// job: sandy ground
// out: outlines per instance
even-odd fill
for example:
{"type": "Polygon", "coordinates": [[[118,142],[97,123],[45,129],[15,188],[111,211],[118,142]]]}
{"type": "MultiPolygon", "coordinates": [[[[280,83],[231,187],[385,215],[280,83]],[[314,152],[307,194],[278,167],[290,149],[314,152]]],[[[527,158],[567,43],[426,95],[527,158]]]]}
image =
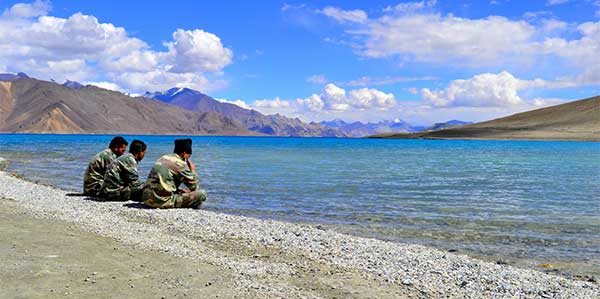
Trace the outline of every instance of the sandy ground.
{"type": "MultiPolygon", "coordinates": [[[[113,239],[83,231],[75,225],[53,220],[34,218],[24,211],[14,201],[0,200],[3,207],[0,211],[0,260],[0,282],[1,298],[214,298],[253,298],[253,293],[261,291],[235,288],[233,270],[201,262],[195,259],[176,257],[162,252],[137,249],[113,239]]],[[[337,269],[314,265],[321,268],[319,272],[309,270],[288,279],[287,283],[294,285],[322,298],[408,298],[409,290],[402,290],[394,285],[382,285],[367,281],[352,273],[335,274],[337,269]]],[[[223,243],[220,249],[233,254],[261,259],[270,259],[272,255],[279,259],[289,259],[284,253],[267,248],[248,250],[231,243],[223,243]]]]}
{"type": "Polygon", "coordinates": [[[163,253],[137,250],[131,246],[120,243],[112,239],[85,232],[72,225],[56,221],[37,219],[27,215],[18,209],[14,203],[3,202],[3,207],[0,211],[0,257],[3,261],[0,267],[0,287],[3,298],[179,298],[183,297],[196,298],[220,298],[243,297],[243,293],[227,287],[232,279],[227,272],[214,266],[191,259],[173,257],[163,253]]]}

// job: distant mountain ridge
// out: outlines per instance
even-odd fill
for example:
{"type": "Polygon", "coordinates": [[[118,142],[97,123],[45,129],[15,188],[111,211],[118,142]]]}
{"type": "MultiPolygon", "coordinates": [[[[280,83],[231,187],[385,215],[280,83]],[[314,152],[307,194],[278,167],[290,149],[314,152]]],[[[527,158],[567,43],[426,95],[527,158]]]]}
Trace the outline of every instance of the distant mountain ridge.
{"type": "Polygon", "coordinates": [[[6,74],[0,74],[0,81],[12,81],[23,78],[29,78],[25,73],[19,72],[19,73],[15,75],[14,74],[10,74],[4,73],[6,74]]]}
{"type": "Polygon", "coordinates": [[[370,122],[366,123],[360,122],[358,121],[349,123],[339,119],[336,119],[331,121],[324,121],[320,122],[321,125],[337,129],[352,137],[362,137],[377,134],[386,133],[409,132],[415,132],[424,129],[424,127],[411,125],[404,121],[397,119],[393,121],[387,120],[375,123],[370,122]]]}
{"type": "Polygon", "coordinates": [[[89,85],[85,86],[68,82],[64,85],[30,78],[23,74],[16,75],[0,74],[0,132],[40,133],[91,133],[110,134],[114,133],[127,134],[167,134],[190,135],[257,135],[257,133],[249,131],[236,121],[214,112],[199,112],[189,111],[151,99],[141,97],[133,98],[116,91],[112,91],[89,85]]]}
{"type": "Polygon", "coordinates": [[[151,98],[192,111],[203,112],[215,112],[227,117],[238,122],[247,130],[262,134],[278,136],[306,136],[323,137],[343,137],[347,135],[342,132],[334,128],[325,127],[317,123],[306,123],[297,118],[291,118],[280,115],[265,115],[255,110],[243,108],[233,104],[220,102],[209,96],[193,89],[185,88],[172,88],[164,92],[147,92],[142,96],[151,98]]]}
{"type": "Polygon", "coordinates": [[[445,122],[441,123],[437,123],[432,126],[425,129],[423,130],[426,131],[432,131],[446,129],[455,128],[460,127],[466,125],[473,124],[473,122],[469,122],[457,120],[452,120],[445,122]]]}

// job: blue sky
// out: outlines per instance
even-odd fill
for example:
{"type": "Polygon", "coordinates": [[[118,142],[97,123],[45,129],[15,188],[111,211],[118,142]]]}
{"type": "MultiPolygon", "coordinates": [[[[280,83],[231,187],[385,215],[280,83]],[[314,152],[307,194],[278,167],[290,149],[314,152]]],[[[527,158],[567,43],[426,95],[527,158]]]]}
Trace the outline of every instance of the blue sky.
{"type": "Polygon", "coordinates": [[[0,72],[22,71],[41,79],[53,79],[59,82],[69,79],[135,94],[166,89],[176,86],[197,89],[218,99],[270,114],[278,113],[311,121],[336,119],[370,121],[402,119],[418,125],[455,119],[478,121],[596,95],[600,81],[600,60],[597,53],[600,48],[600,1],[549,0],[545,1],[426,1],[316,1],[304,2],[282,1],[175,1],[161,2],[139,1],[0,1],[0,72]]]}

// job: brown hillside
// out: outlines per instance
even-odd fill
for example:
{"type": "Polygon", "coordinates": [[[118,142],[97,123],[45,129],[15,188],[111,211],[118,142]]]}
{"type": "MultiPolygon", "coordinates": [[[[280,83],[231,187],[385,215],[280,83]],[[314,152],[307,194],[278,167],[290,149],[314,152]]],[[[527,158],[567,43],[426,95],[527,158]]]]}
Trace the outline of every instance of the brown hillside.
{"type": "Polygon", "coordinates": [[[436,138],[479,139],[536,139],[567,140],[600,141],[600,96],[526,112],[492,120],[464,126],[459,128],[409,134],[392,134],[371,136],[377,138],[436,138]]]}
{"type": "Polygon", "coordinates": [[[238,123],[225,117],[191,111],[146,98],[133,98],[121,93],[92,86],[88,86],[78,89],[73,89],[56,83],[27,78],[21,78],[11,82],[5,81],[0,82],[0,132],[67,133],[118,133],[141,134],[178,134],[201,135],[257,135],[243,127],[238,123]]]}

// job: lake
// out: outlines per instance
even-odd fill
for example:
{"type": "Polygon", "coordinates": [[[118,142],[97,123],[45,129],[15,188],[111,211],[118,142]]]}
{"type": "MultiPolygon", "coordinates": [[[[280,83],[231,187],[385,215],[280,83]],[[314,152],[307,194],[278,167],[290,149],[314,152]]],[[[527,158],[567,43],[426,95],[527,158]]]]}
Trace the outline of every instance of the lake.
{"type": "MultiPolygon", "coordinates": [[[[415,243],[454,250],[493,261],[500,260],[520,266],[538,268],[541,263],[552,263],[564,274],[600,274],[600,143],[588,142],[367,139],[233,137],[192,137],[195,151],[191,159],[196,164],[202,187],[210,194],[203,208],[220,212],[295,222],[316,223],[347,233],[387,240],[415,243]]],[[[30,180],[72,191],[81,191],[83,172],[92,156],[106,147],[113,135],[50,135],[2,134],[0,138],[0,156],[11,161],[9,170],[30,180]]],[[[147,156],[138,167],[144,180],[153,164],[161,155],[172,152],[174,136],[125,136],[129,142],[137,137],[148,144],[147,156]]]]}

